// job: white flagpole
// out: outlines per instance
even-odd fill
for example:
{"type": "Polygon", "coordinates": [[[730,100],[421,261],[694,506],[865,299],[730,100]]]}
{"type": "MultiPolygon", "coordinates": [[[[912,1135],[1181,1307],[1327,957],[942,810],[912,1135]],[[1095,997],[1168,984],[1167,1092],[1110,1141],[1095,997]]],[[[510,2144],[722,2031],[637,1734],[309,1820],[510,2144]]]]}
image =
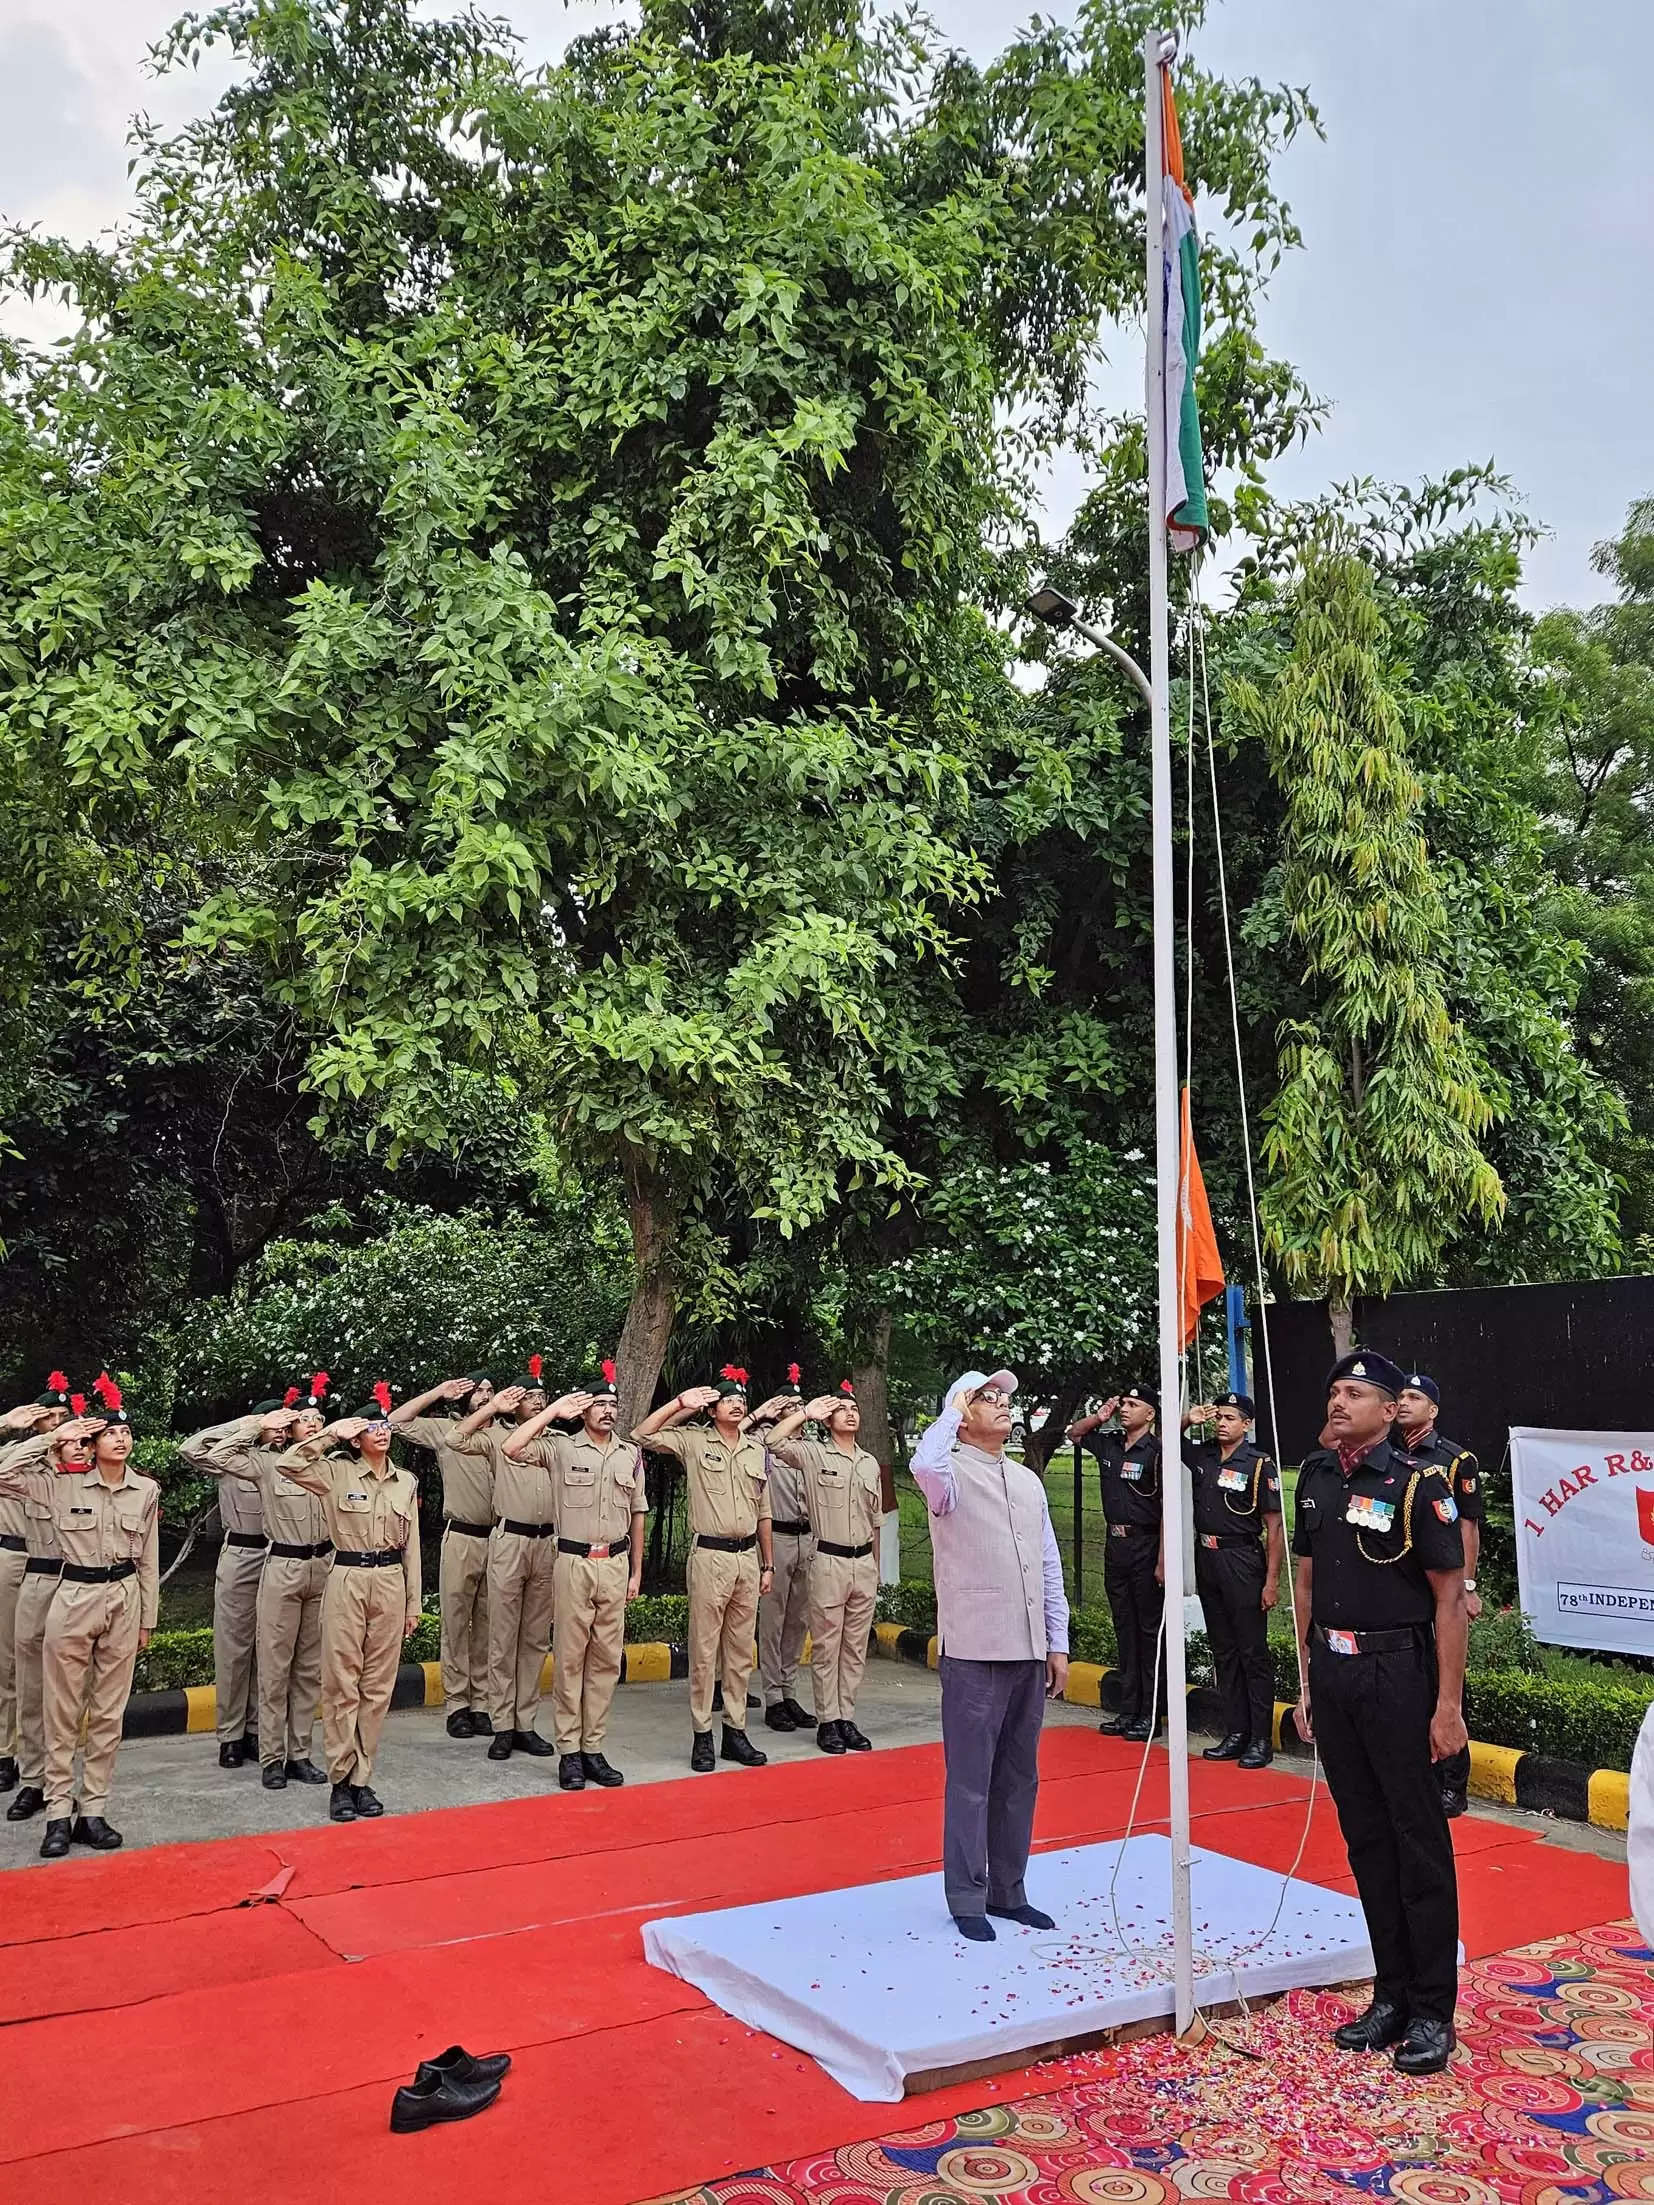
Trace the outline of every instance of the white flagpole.
{"type": "Polygon", "coordinates": [[[1184,1602],[1184,1478],[1181,1454],[1180,1345],[1177,1230],[1181,1171],[1176,999],[1169,696],[1166,503],[1165,316],[1163,225],[1162,59],[1170,34],[1152,29],[1145,38],[1145,152],[1147,231],[1147,436],[1149,516],[1153,968],[1154,972],[1159,1373],[1162,1467],[1165,1634],[1172,1860],[1171,1889],[1176,2030],[1182,2036],[1194,2019],[1184,1602]]]}

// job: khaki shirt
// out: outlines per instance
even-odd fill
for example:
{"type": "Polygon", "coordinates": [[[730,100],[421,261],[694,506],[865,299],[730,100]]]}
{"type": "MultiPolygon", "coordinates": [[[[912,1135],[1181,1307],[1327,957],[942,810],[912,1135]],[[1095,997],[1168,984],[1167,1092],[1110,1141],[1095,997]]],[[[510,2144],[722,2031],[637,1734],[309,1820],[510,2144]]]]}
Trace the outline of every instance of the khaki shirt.
{"type": "Polygon", "coordinates": [[[261,1501],[264,1525],[271,1539],[289,1545],[313,1546],[330,1537],[323,1500],[284,1473],[281,1453],[255,1444],[261,1419],[249,1416],[204,1451],[196,1467],[227,1482],[220,1490],[227,1492],[255,1484],[261,1501]]]}
{"type": "Polygon", "coordinates": [[[773,1514],[762,1441],[750,1436],[740,1437],[731,1449],[713,1427],[685,1426],[651,1433],[647,1445],[678,1458],[685,1466],[691,1534],[743,1539],[754,1535],[759,1522],[771,1522],[773,1514]]]}
{"type": "Polygon", "coordinates": [[[402,1552],[409,1616],[418,1616],[421,1599],[421,1564],[418,1525],[418,1486],[413,1473],[387,1460],[383,1472],[375,1472],[355,1451],[319,1457],[310,1451],[327,1440],[324,1434],[274,1458],[285,1477],[321,1498],[325,1532],[337,1550],[348,1552],[402,1552]]]}
{"type": "MultiPolygon", "coordinates": [[[[219,1487],[218,1514],[223,1532],[262,1536],[266,1535],[262,1494],[256,1483],[238,1481],[219,1487]]],[[[198,1432],[178,1443],[179,1456],[198,1474],[217,1475],[209,1460],[216,1445],[229,1436],[250,1428],[255,1434],[261,1419],[248,1415],[198,1432]]]]}
{"type": "Polygon", "coordinates": [[[62,1551],[52,1507],[52,1487],[56,1475],[50,1450],[50,1434],[37,1434],[0,1452],[0,1500],[6,1507],[0,1514],[0,1527],[9,1531],[13,1516],[20,1523],[29,1558],[62,1559],[62,1551]]]}
{"type": "Polygon", "coordinates": [[[812,1522],[810,1498],[806,1479],[802,1469],[786,1457],[785,1453],[768,1450],[766,1458],[773,1515],[777,1522],[812,1522]]]}
{"type": "Polygon", "coordinates": [[[537,1442],[523,1458],[509,1458],[504,1452],[504,1442],[517,1427],[498,1418],[465,1441],[455,1451],[483,1462],[492,1487],[492,1512],[496,1522],[511,1520],[539,1526],[555,1522],[552,1487],[548,1463],[537,1442]]]}
{"type": "Polygon", "coordinates": [[[876,1540],[883,1522],[882,1475],[875,1457],[859,1447],[848,1455],[834,1443],[791,1438],[771,1448],[772,1458],[789,1464],[802,1477],[807,1497],[807,1514],[817,1539],[839,1545],[860,1546],[876,1540]]]}
{"type": "Polygon", "coordinates": [[[96,1568],[131,1560],[136,1563],[140,1597],[140,1627],[152,1631],[157,1620],[159,1591],[158,1546],[158,1483],[136,1472],[128,1461],[119,1480],[111,1486],[96,1470],[53,1474],[52,1512],[65,1564],[96,1568]]]}
{"type": "Polygon", "coordinates": [[[546,1465],[550,1474],[553,1513],[559,1537],[591,1544],[608,1544],[618,1552],[628,1545],[632,1519],[648,1513],[641,1453],[631,1441],[611,1436],[606,1445],[593,1439],[582,1429],[573,1435],[555,1434],[536,1440],[531,1449],[546,1465]]]}
{"type": "MultiPolygon", "coordinates": [[[[13,1493],[0,1484],[0,1536],[28,1538],[24,1499],[20,1493],[13,1493]]],[[[46,1435],[35,1434],[0,1440],[0,1467],[16,1456],[24,1448],[43,1442],[46,1435]]]]}
{"type": "Polygon", "coordinates": [[[486,1527],[493,1523],[495,1512],[495,1469],[491,1454],[455,1446],[454,1437],[459,1420],[422,1415],[396,1424],[393,1429],[410,1441],[429,1450],[435,1456],[442,1484],[444,1517],[486,1527]]]}

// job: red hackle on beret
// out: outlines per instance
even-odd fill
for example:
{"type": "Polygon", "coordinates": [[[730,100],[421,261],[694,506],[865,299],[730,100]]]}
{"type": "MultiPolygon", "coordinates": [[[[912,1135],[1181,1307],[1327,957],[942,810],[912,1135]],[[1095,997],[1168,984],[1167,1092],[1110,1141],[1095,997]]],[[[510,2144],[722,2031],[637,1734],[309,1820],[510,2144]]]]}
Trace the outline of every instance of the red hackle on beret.
{"type": "Polygon", "coordinates": [[[94,1382],[94,1390],[103,1406],[111,1412],[118,1411],[122,1404],[122,1396],[119,1388],[107,1372],[103,1370],[94,1382]]]}
{"type": "Polygon", "coordinates": [[[611,1358],[605,1358],[601,1364],[601,1373],[605,1381],[611,1385],[616,1384],[617,1370],[615,1361],[611,1358]]]}
{"type": "Polygon", "coordinates": [[[78,1419],[84,1415],[86,1407],[86,1399],[83,1393],[75,1393],[70,1396],[70,1405],[73,1416],[78,1419]]]}
{"type": "Polygon", "coordinates": [[[388,1416],[393,1406],[392,1394],[389,1384],[382,1379],[376,1382],[372,1390],[372,1397],[384,1413],[388,1416]]]}
{"type": "Polygon", "coordinates": [[[527,1371],[529,1376],[537,1382],[542,1375],[543,1361],[542,1357],[538,1352],[530,1355],[527,1361],[527,1371]]]}
{"type": "Polygon", "coordinates": [[[801,1367],[796,1361],[789,1364],[787,1373],[789,1384],[796,1389],[801,1382],[801,1367]]]}
{"type": "Polygon", "coordinates": [[[53,1370],[48,1374],[47,1383],[48,1390],[56,1392],[67,1392],[69,1382],[66,1374],[59,1370],[53,1370]]]}
{"type": "Polygon", "coordinates": [[[840,1392],[848,1396],[854,1397],[854,1387],[852,1379],[846,1378],[840,1381],[840,1392]]]}
{"type": "Polygon", "coordinates": [[[301,1397],[300,1390],[297,1385],[289,1385],[284,1395],[283,1406],[292,1407],[298,1403],[301,1397]]]}
{"type": "Polygon", "coordinates": [[[318,1400],[324,1397],[330,1384],[330,1374],[324,1370],[314,1373],[311,1382],[311,1397],[318,1400]]]}

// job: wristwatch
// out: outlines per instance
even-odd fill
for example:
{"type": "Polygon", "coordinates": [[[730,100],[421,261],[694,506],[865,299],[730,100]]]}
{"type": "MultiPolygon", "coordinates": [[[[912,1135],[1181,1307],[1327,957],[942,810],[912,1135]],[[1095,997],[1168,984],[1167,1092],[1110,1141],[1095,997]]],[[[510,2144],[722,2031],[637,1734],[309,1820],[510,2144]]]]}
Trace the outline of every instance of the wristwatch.
{"type": "Polygon", "coordinates": [[[1472,1577],[1466,1577],[1463,1581],[1465,1589],[1467,1593],[1474,1593],[1477,1589],[1476,1579],[1472,1577]]]}

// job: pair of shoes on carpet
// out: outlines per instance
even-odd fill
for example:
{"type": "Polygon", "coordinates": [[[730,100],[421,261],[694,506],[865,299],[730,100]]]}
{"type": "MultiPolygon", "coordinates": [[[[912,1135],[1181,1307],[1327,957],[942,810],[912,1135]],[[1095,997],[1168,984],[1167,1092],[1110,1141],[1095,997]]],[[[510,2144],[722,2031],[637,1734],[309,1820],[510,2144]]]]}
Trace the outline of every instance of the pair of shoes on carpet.
{"type": "Polygon", "coordinates": [[[503,2078],[512,2063],[508,2054],[473,2056],[456,2044],[432,2060],[419,2063],[413,2085],[400,2087],[394,2095],[389,2127],[395,2133],[407,2133],[472,2116],[493,2104],[500,2094],[503,2078]]]}
{"type": "MultiPolygon", "coordinates": [[[[1040,1930],[1055,1929],[1055,1920],[1042,1910],[1025,1903],[1015,1907],[987,1906],[986,1915],[1011,1921],[1023,1926],[1040,1930]]],[[[974,1942],[996,1942],[996,1933],[990,1921],[979,1915],[953,1916],[955,1925],[963,1936],[974,1942]]]]}
{"type": "Polygon", "coordinates": [[[385,1810],[381,1801],[369,1786],[346,1783],[335,1783],[332,1788],[329,1805],[329,1819],[338,1822],[348,1822],[357,1819],[375,1819],[383,1815],[385,1810]]]}
{"type": "Polygon", "coordinates": [[[534,1730],[513,1729],[493,1732],[487,1758],[494,1761],[505,1761],[516,1751],[540,1758],[554,1756],[557,1748],[534,1730]]]}
{"type": "Polygon", "coordinates": [[[1240,1768],[1251,1771],[1267,1767],[1272,1763],[1273,1751],[1267,1740],[1255,1740],[1240,1732],[1231,1732],[1214,1745],[1203,1750],[1202,1758],[1209,1762],[1234,1761],[1240,1768]]]}
{"type": "Polygon", "coordinates": [[[1421,2015],[1409,2018],[1404,2009],[1392,2001],[1375,1997],[1364,2013],[1333,2031],[1333,2040],[1341,2049],[1356,2051],[1392,2050],[1393,2065],[1403,2074],[1428,2075],[1444,2071],[1457,2041],[1450,2023],[1421,2015]]]}
{"type": "Polygon", "coordinates": [[[262,1765],[261,1780],[265,1789],[283,1790],[290,1781],[308,1785],[320,1785],[328,1782],[327,1774],[306,1756],[284,1761],[272,1761],[262,1765]]]}
{"type": "Polygon", "coordinates": [[[872,1751],[872,1741],[849,1719],[837,1719],[817,1725],[817,1745],[820,1750],[835,1755],[850,1751],[872,1751]]]}
{"type": "Polygon", "coordinates": [[[491,1717],[485,1712],[461,1708],[450,1712],[446,1719],[445,1728],[448,1736],[457,1739],[492,1736],[493,1732],[491,1717]]]}
{"type": "Polygon", "coordinates": [[[624,1775],[610,1764],[602,1753],[586,1753],[563,1754],[559,1761],[558,1782],[561,1789],[574,1791],[583,1790],[589,1782],[604,1788],[615,1788],[625,1783],[624,1775]]]}
{"type": "Polygon", "coordinates": [[[765,1719],[767,1726],[778,1731],[808,1730],[814,1726],[814,1718],[790,1695],[767,1709],[765,1719]]]}
{"type": "Polygon", "coordinates": [[[48,1821],[39,1853],[42,1859],[64,1858],[72,1844],[100,1851],[112,1851],[120,1848],[124,1842],[122,1834],[111,1826],[102,1816],[76,1813],[72,1818],[54,1818],[48,1821]]]}

